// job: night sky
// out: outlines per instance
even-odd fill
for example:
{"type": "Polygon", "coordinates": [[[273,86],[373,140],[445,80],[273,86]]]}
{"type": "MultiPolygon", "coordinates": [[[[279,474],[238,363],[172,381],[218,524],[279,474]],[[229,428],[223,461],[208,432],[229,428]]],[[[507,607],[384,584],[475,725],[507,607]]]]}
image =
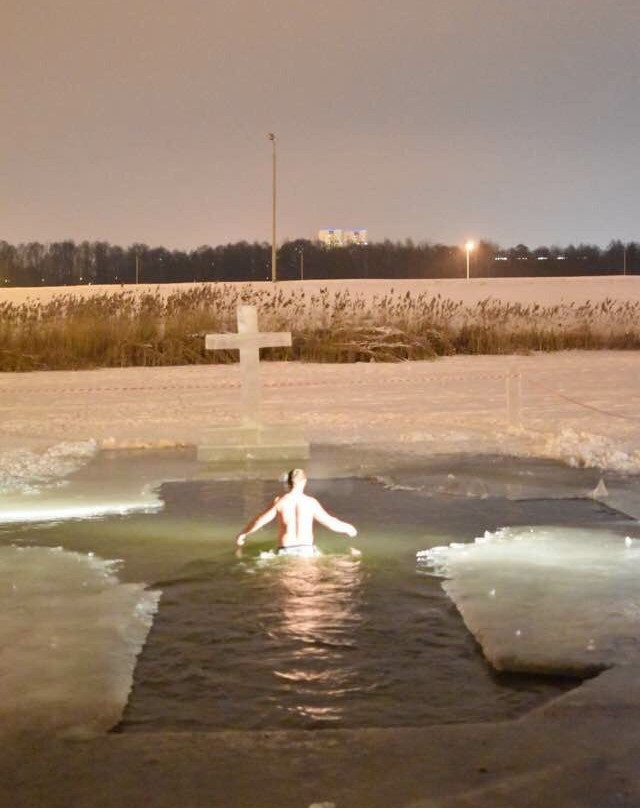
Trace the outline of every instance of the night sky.
{"type": "Polygon", "coordinates": [[[505,246],[523,242],[530,246],[639,239],[638,192],[640,185],[640,1],[634,0],[325,0],[4,0],[0,14],[1,104],[0,237],[11,242],[98,239],[126,245],[136,241],[185,248],[242,240],[271,239],[271,130],[278,136],[279,238],[313,237],[323,227],[368,228],[371,240],[410,238],[451,243],[485,236],[505,246]]]}

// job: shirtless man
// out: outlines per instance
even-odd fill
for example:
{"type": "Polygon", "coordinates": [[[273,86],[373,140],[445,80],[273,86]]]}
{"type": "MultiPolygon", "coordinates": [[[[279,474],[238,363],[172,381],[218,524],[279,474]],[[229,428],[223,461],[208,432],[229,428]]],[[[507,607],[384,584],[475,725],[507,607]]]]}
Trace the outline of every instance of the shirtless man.
{"type": "Polygon", "coordinates": [[[330,515],[315,498],[306,495],[304,491],[307,481],[306,473],[301,469],[294,469],[289,472],[287,479],[290,491],[276,498],[270,507],[251,521],[236,538],[236,547],[241,548],[245,543],[246,537],[271,522],[274,518],[278,517],[279,553],[293,555],[313,555],[315,551],[314,543],[313,524],[315,520],[332,531],[345,534],[350,537],[355,537],[358,533],[354,526],[330,515]]]}

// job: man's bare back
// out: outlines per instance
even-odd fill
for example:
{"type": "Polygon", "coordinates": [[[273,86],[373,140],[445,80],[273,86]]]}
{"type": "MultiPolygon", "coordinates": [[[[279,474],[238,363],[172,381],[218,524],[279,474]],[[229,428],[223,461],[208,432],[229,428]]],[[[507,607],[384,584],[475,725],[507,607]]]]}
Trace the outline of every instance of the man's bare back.
{"type": "Polygon", "coordinates": [[[294,469],[289,474],[289,482],[290,490],[282,496],[276,498],[271,506],[248,523],[242,532],[236,538],[236,545],[240,547],[244,545],[247,535],[270,523],[273,519],[277,518],[279,549],[314,545],[313,525],[315,520],[334,532],[343,533],[354,538],[358,533],[354,526],[329,514],[316,499],[305,494],[304,489],[307,479],[302,469],[294,469]]]}

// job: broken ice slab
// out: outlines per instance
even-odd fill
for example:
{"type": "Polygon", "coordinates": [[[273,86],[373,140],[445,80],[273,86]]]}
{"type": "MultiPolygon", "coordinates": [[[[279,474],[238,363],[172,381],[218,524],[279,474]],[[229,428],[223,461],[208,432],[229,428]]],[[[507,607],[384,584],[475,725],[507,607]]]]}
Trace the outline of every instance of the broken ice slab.
{"type": "Polygon", "coordinates": [[[590,675],[609,666],[640,661],[640,541],[604,530],[556,527],[505,528],[477,539],[472,543],[438,547],[417,553],[419,566],[444,577],[443,587],[456,605],[469,629],[481,646],[485,656],[495,670],[581,676],[590,675]]]}
{"type": "Polygon", "coordinates": [[[70,737],[85,737],[105,732],[120,721],[131,687],[136,658],[145,642],[160,596],[160,592],[147,590],[144,584],[122,583],[118,580],[113,562],[59,548],[10,546],[0,548],[0,639],[3,656],[3,675],[0,679],[0,734],[27,732],[45,735],[54,733],[70,737]]]}

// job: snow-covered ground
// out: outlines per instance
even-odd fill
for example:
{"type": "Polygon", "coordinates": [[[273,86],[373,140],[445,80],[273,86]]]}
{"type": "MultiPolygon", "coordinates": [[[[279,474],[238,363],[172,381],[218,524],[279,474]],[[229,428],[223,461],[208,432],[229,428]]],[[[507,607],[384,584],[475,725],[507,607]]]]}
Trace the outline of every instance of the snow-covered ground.
{"type": "MultiPolygon", "coordinates": [[[[614,276],[540,278],[485,278],[457,279],[375,279],[286,281],[276,285],[284,294],[302,288],[310,295],[325,287],[330,292],[345,290],[370,301],[376,295],[379,299],[392,291],[403,295],[409,291],[413,295],[424,293],[472,305],[489,297],[507,303],[535,304],[551,306],[561,303],[580,305],[587,302],[598,303],[608,299],[640,302],[640,276],[614,276]]],[[[157,291],[164,296],[203,285],[194,283],[172,283],[168,284],[110,285],[95,286],[0,288],[0,300],[18,304],[28,300],[45,302],[57,296],[68,294],[84,297],[104,293],[111,294],[126,291],[138,294],[157,291]]],[[[246,283],[228,284],[239,289],[267,290],[274,287],[270,282],[246,283]]]]}
{"type": "MultiPolygon", "coordinates": [[[[602,351],[510,356],[463,356],[442,358],[435,361],[392,364],[318,365],[295,363],[262,363],[265,421],[302,424],[311,443],[334,444],[387,444],[411,453],[460,452],[495,452],[556,458],[573,465],[589,465],[625,471],[640,471],[640,354],[602,351]],[[519,423],[507,414],[507,376],[521,373],[521,409],[519,423]]],[[[238,365],[108,369],[76,372],[63,371],[0,375],[0,481],[45,474],[47,461],[66,467],[70,461],[67,453],[50,449],[60,443],[94,441],[98,448],[195,445],[203,441],[208,426],[233,423],[238,418],[240,382],[238,365]],[[48,459],[24,454],[24,450],[49,451],[48,459]]]]}

